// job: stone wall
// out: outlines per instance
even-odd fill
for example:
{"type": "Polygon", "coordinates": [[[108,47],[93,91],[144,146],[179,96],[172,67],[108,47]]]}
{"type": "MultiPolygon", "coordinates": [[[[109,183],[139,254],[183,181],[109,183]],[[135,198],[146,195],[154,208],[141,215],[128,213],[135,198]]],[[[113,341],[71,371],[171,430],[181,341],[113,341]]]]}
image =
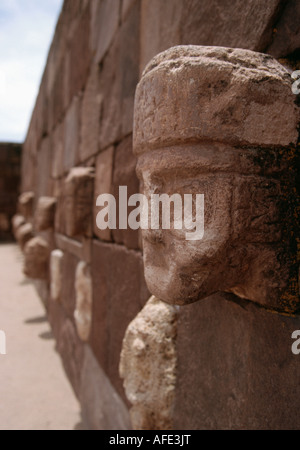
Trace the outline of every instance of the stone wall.
{"type": "MultiPolygon", "coordinates": [[[[131,405],[126,396],[119,370],[122,342],[128,326],[136,317],[151,296],[144,279],[141,239],[138,232],[130,230],[99,230],[96,225],[96,197],[104,192],[118,195],[118,186],[128,186],[128,196],[139,191],[139,182],[135,173],[136,160],[132,152],[133,110],[136,86],[146,65],[157,53],[178,44],[208,45],[238,47],[269,53],[293,65],[297,59],[299,36],[296,25],[299,9],[298,1],[260,0],[235,1],[159,0],[65,0],[57,26],[23,149],[22,176],[22,215],[15,223],[16,234],[25,251],[28,276],[32,277],[44,302],[66,373],[82,406],[84,419],[92,429],[125,429],[131,427],[128,411],[131,405]]],[[[173,415],[162,422],[144,421],[143,428],[159,428],[163,422],[176,429],[209,428],[271,428],[298,427],[296,420],[299,403],[299,364],[290,351],[289,340],[292,329],[300,328],[299,319],[278,316],[251,305],[238,304],[218,294],[200,303],[178,308],[175,331],[170,334],[176,337],[176,381],[172,382],[174,403],[166,413],[173,415]]],[[[153,377],[164,377],[158,368],[153,377]]]]}
{"type": "Polygon", "coordinates": [[[20,184],[21,160],[21,144],[5,143],[0,143],[0,240],[12,239],[11,220],[17,210],[17,202],[19,194],[20,184]]]}

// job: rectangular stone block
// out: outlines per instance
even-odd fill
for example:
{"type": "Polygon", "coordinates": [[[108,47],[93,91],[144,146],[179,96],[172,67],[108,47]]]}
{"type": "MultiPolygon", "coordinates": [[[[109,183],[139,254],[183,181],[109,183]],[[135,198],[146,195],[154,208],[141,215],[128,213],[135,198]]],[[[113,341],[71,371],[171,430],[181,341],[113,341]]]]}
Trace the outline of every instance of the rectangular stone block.
{"type": "Polygon", "coordinates": [[[94,230],[94,234],[102,240],[107,241],[111,241],[112,234],[110,229],[102,230],[99,229],[96,222],[96,217],[101,208],[96,206],[96,201],[98,196],[104,194],[112,194],[112,175],[114,155],[114,147],[110,147],[103,152],[97,157],[96,162],[95,189],[94,187],[94,218],[93,222],[94,230]]]}
{"type": "Polygon", "coordinates": [[[82,236],[90,237],[92,234],[93,200],[94,190],[94,169],[92,168],[77,167],[72,169],[66,179],[64,185],[64,196],[65,230],[67,235],[71,237],[84,237],[82,236]]]}
{"type": "Polygon", "coordinates": [[[53,153],[52,164],[52,169],[51,173],[53,178],[58,178],[62,176],[64,172],[64,166],[63,162],[64,158],[64,140],[65,142],[64,132],[65,122],[62,122],[57,125],[52,134],[51,141],[52,149],[53,153]]]}
{"type": "Polygon", "coordinates": [[[224,3],[217,0],[205,0],[200,2],[196,0],[164,0],[141,0],[141,20],[142,24],[141,41],[141,55],[140,74],[155,55],[173,46],[185,44],[219,46],[242,48],[259,51],[263,51],[272,38],[272,29],[270,25],[278,13],[280,5],[280,0],[271,0],[266,6],[258,0],[252,0],[245,2],[241,0],[235,0],[229,3],[224,8],[224,3]]]}
{"type": "Polygon", "coordinates": [[[68,83],[69,101],[83,89],[87,80],[91,59],[91,55],[89,42],[90,36],[90,4],[83,10],[75,27],[73,37],[70,43],[70,55],[68,75],[69,76],[68,83]]]}
{"type": "Polygon", "coordinates": [[[35,188],[36,195],[36,199],[42,196],[52,196],[53,188],[53,182],[51,178],[52,153],[52,150],[50,137],[46,137],[42,140],[40,148],[38,152],[37,163],[37,184],[35,188]]]}
{"type": "Polygon", "coordinates": [[[299,381],[300,373],[299,356],[292,354],[291,347],[294,342],[291,338],[293,331],[300,329],[299,316],[291,317],[275,314],[232,295],[220,294],[180,308],[180,318],[178,322],[177,347],[177,373],[175,413],[175,429],[291,429],[300,429],[297,414],[299,407],[300,390],[299,381]]]}
{"type": "Polygon", "coordinates": [[[93,292],[93,302],[92,325],[90,343],[98,361],[108,376],[113,385],[125,402],[127,402],[118,370],[122,342],[127,326],[141,309],[150,296],[144,280],[142,256],[139,252],[131,251],[121,246],[93,241],[92,266],[93,292]]]}
{"type": "Polygon", "coordinates": [[[63,164],[65,173],[77,164],[79,157],[80,128],[81,106],[82,100],[80,96],[77,96],[73,98],[71,105],[66,114],[65,121],[64,144],[64,151],[63,164]]]}
{"type": "Polygon", "coordinates": [[[132,131],[133,117],[133,103],[135,90],[139,75],[139,39],[140,3],[136,2],[132,7],[117,33],[107,53],[102,62],[100,78],[100,91],[103,96],[101,112],[99,143],[100,150],[104,149],[108,146],[118,141],[132,131]],[[106,91],[111,94],[105,95],[106,91]]]}
{"type": "MultiPolygon", "coordinates": [[[[139,193],[139,181],[136,175],[135,169],[136,167],[136,158],[133,154],[132,149],[132,136],[129,136],[122,141],[116,148],[115,153],[115,158],[113,178],[113,185],[112,192],[116,199],[117,205],[119,204],[119,186],[126,186],[128,199],[132,195],[139,193]]],[[[119,225],[117,220],[117,229],[112,231],[113,239],[116,243],[123,244],[128,248],[139,249],[139,241],[138,230],[133,230],[129,228],[125,230],[120,229],[119,225]]],[[[127,219],[132,210],[133,210],[137,207],[128,207],[127,219]]]]}
{"type": "Polygon", "coordinates": [[[91,0],[91,29],[90,44],[91,50],[95,55],[95,61],[98,65],[107,51],[116,33],[119,24],[120,4],[120,0],[114,0],[113,2],[110,0],[91,0]]]}
{"type": "Polygon", "coordinates": [[[130,429],[130,420],[128,410],[126,406],[112,385],[109,379],[99,365],[95,357],[89,347],[85,345],[84,350],[84,360],[82,369],[81,388],[79,397],[82,409],[82,415],[85,422],[89,425],[89,429],[94,430],[126,430],[130,429]]]}
{"type": "Polygon", "coordinates": [[[85,90],[83,95],[81,115],[81,138],[79,159],[81,163],[98,152],[98,144],[101,106],[102,98],[104,94],[100,92],[99,86],[100,78],[99,80],[100,70],[98,64],[93,64],[91,68],[90,73],[85,90]]]}

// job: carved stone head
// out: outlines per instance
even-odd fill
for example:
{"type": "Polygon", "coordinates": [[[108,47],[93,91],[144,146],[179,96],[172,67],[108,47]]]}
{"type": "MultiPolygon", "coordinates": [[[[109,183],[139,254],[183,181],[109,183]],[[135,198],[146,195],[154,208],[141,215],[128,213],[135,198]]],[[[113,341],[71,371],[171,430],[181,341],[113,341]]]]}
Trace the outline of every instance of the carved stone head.
{"type": "Polygon", "coordinates": [[[169,303],[186,304],[200,300],[218,291],[228,292],[275,310],[292,312],[299,308],[297,242],[299,204],[296,188],[296,157],[299,114],[291,88],[291,79],[287,70],[270,56],[246,50],[216,47],[178,46],[158,55],[148,65],[137,88],[135,102],[134,135],[134,151],[138,158],[137,170],[143,192],[148,198],[153,194],[204,194],[204,234],[201,240],[186,240],[186,230],[169,229],[147,230],[142,231],[146,282],[152,294],[169,303]]]}

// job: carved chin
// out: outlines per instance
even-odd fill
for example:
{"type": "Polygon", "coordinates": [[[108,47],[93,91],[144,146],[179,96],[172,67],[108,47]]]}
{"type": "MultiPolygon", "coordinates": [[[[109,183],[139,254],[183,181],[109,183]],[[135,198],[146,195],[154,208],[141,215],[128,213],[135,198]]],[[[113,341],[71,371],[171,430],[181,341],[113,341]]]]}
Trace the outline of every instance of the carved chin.
{"type": "Polygon", "coordinates": [[[182,271],[169,267],[168,269],[155,266],[148,264],[145,269],[145,277],[148,288],[152,294],[166,303],[178,305],[183,305],[192,303],[207,297],[216,291],[215,286],[211,287],[209,285],[209,274],[204,272],[193,276],[187,275],[182,271]]]}

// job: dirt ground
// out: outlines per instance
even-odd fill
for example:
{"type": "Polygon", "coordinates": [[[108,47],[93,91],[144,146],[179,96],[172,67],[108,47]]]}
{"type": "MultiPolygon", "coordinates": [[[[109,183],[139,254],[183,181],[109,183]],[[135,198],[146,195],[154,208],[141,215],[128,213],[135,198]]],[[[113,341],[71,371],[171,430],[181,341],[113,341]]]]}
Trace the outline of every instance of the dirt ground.
{"type": "Polygon", "coordinates": [[[6,355],[0,354],[0,430],[64,430],[83,429],[80,416],[80,408],[63,370],[59,356],[55,350],[55,343],[48,323],[45,316],[45,310],[33,286],[22,274],[22,255],[16,244],[0,244],[0,329],[6,334],[6,355]]]}

